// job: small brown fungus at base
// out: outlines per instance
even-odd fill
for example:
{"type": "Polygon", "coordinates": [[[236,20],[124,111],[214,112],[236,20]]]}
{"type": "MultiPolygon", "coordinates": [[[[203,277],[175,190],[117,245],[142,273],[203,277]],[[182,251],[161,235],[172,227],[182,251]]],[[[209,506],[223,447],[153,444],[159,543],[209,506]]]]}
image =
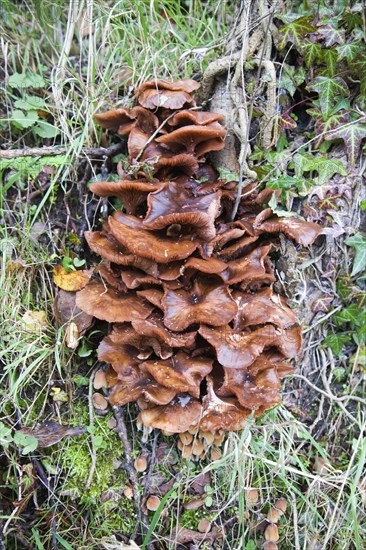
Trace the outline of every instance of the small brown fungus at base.
{"type": "MultiPolygon", "coordinates": [[[[77,311],[111,323],[110,331],[99,344],[98,360],[107,363],[95,378],[96,389],[109,390],[108,401],[101,394],[92,400],[119,406],[135,401],[140,409],[138,423],[149,429],[157,428],[168,434],[180,434],[179,444],[184,459],[199,460],[210,452],[211,460],[220,460],[220,447],[227,431],[243,429],[251,415],[258,416],[280,403],[281,380],[295,369],[288,360],[295,358],[301,349],[302,330],[286,300],[273,290],[276,274],[272,259],[278,247],[279,232],[301,245],[308,246],[322,233],[322,227],[296,216],[280,217],[268,205],[269,200],[279,201],[279,192],[254,182],[248,184],[241,198],[236,218],[232,221],[231,214],[237,191],[237,181],[220,179],[207,154],[225,147],[226,130],[222,124],[223,115],[198,109],[192,93],[200,87],[195,80],[166,81],[155,78],[142,84],[135,92],[135,105],[131,108],[120,108],[95,115],[95,120],[107,130],[127,137],[127,164],[117,166],[118,181],[101,181],[92,183],[89,190],[103,197],[115,196],[122,202],[123,210],[116,210],[98,230],[85,232],[85,236],[91,251],[103,258],[93,277],[76,295],[77,311]]],[[[277,519],[286,511],[286,501],[279,498],[268,513],[269,524],[266,529],[267,546],[278,541],[277,519]]],[[[256,489],[251,489],[253,503],[258,497],[256,489]]],[[[247,491],[246,500],[250,504],[250,495],[247,491]]]]}

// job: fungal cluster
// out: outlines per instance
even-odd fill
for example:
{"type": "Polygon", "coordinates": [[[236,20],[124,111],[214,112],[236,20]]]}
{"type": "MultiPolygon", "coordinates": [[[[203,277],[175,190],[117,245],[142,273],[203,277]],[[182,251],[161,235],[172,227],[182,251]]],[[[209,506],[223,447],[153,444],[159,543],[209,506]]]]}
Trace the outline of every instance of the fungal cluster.
{"type": "Polygon", "coordinates": [[[301,245],[312,244],[322,230],[317,225],[295,217],[278,217],[267,204],[278,193],[271,189],[260,190],[256,184],[247,185],[234,222],[231,217],[238,182],[220,179],[216,170],[207,160],[207,154],[224,148],[226,131],[222,124],[223,115],[199,110],[191,94],[200,86],[193,80],[172,81],[152,80],[136,89],[136,107],[115,109],[95,116],[96,120],[103,128],[127,137],[128,164],[118,166],[119,181],[101,181],[93,183],[90,188],[96,195],[117,197],[124,207],[106,220],[100,231],[87,232],[85,236],[91,250],[103,258],[94,277],[77,295],[77,306],[87,313],[111,323],[110,333],[100,343],[98,354],[100,361],[107,363],[106,375],[110,403],[116,407],[136,401],[140,409],[139,420],[147,428],[158,428],[169,433],[191,433],[196,429],[206,433],[221,434],[224,430],[241,430],[252,412],[256,417],[280,402],[281,379],[294,370],[289,360],[297,355],[301,346],[301,329],[293,312],[282,297],[272,290],[275,277],[270,254],[276,247],[277,236],[281,232],[301,245]]]}

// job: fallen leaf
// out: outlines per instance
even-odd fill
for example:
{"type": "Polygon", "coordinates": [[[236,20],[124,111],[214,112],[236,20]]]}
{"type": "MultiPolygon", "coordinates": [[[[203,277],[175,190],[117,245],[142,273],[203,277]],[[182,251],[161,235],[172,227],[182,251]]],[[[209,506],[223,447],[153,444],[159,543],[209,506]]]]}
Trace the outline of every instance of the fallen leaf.
{"type": "Polygon", "coordinates": [[[206,487],[204,486],[210,485],[211,479],[210,474],[208,473],[203,473],[205,474],[201,474],[195,478],[191,484],[191,487],[193,491],[201,495],[205,492],[204,488],[206,487]]]}
{"type": "Polygon", "coordinates": [[[201,498],[198,498],[192,499],[184,504],[183,503],[183,507],[187,510],[195,510],[203,506],[205,502],[205,498],[199,497],[201,498]]]}
{"type": "Polygon", "coordinates": [[[25,312],[21,319],[23,327],[26,332],[39,334],[41,332],[47,327],[47,316],[45,311],[29,311],[31,310],[25,312]]]}
{"type": "Polygon", "coordinates": [[[64,326],[66,335],[66,345],[72,349],[76,349],[80,339],[91,326],[93,321],[93,317],[82,311],[77,307],[75,302],[76,292],[68,292],[64,290],[59,290],[56,297],[54,305],[54,312],[58,326],[64,326]]]}
{"type": "Polygon", "coordinates": [[[59,264],[55,266],[53,271],[54,275],[54,283],[60,288],[65,291],[73,292],[78,291],[85,287],[89,281],[93,272],[93,269],[67,272],[67,270],[61,265],[59,264]]]}
{"type": "Polygon", "coordinates": [[[60,403],[64,403],[68,402],[68,396],[66,392],[60,388],[58,387],[52,387],[50,393],[55,403],[56,402],[60,403]]]}
{"type": "Polygon", "coordinates": [[[81,426],[73,427],[62,425],[54,421],[40,423],[34,428],[23,427],[20,432],[26,435],[35,437],[38,441],[38,447],[48,447],[57,443],[66,436],[73,437],[82,435],[87,430],[81,426]]]}
{"type": "Polygon", "coordinates": [[[212,542],[216,539],[218,534],[217,529],[213,528],[211,532],[207,532],[203,533],[182,527],[178,525],[173,530],[171,537],[168,539],[175,544],[185,544],[189,542],[193,542],[196,543],[203,540],[212,542]]]}

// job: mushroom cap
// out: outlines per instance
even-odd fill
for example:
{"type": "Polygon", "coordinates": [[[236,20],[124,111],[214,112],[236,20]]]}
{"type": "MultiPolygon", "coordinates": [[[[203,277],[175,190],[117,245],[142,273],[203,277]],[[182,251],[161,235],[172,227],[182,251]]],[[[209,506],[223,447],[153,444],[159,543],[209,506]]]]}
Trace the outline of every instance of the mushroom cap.
{"type": "Polygon", "coordinates": [[[238,305],[238,312],[235,321],[235,328],[241,330],[246,327],[253,325],[261,325],[267,323],[271,323],[282,328],[287,328],[297,323],[297,319],[296,315],[286,304],[284,299],[279,295],[273,292],[271,288],[267,287],[254,293],[245,293],[238,291],[233,292],[233,297],[238,305]]]}
{"type": "Polygon", "coordinates": [[[133,401],[137,401],[141,397],[142,397],[155,404],[160,405],[165,405],[171,402],[176,393],[174,390],[163,386],[155,382],[153,378],[138,368],[133,368],[131,367],[129,371],[125,373],[121,380],[115,385],[109,397],[110,404],[114,406],[121,406],[133,401]]]}
{"type": "Polygon", "coordinates": [[[195,107],[195,103],[190,93],[199,87],[199,83],[193,80],[188,79],[169,82],[162,80],[154,79],[141,85],[136,91],[136,97],[139,104],[148,109],[154,110],[160,107],[164,107],[164,109],[180,109],[188,104],[195,107]]]}
{"type": "Polygon", "coordinates": [[[251,332],[235,332],[229,327],[224,325],[217,328],[201,325],[198,333],[215,348],[218,361],[223,367],[239,369],[245,368],[252,364],[257,357],[262,353],[265,348],[273,347],[277,347],[285,357],[290,358],[296,356],[301,347],[301,331],[300,327],[295,327],[295,329],[283,330],[268,324],[251,332]]]}
{"type": "Polygon", "coordinates": [[[107,287],[102,283],[97,281],[93,281],[76,294],[76,304],[81,310],[102,320],[110,322],[125,322],[148,317],[154,308],[153,306],[136,295],[131,293],[121,293],[112,288],[107,287]]]}
{"type": "Polygon", "coordinates": [[[98,123],[99,125],[106,129],[117,132],[121,135],[127,135],[137,123],[142,131],[152,133],[159,125],[159,120],[152,112],[139,106],[137,106],[131,109],[127,108],[120,108],[107,111],[103,113],[94,114],[94,118],[98,123]]]}
{"type": "Polygon", "coordinates": [[[155,78],[142,84],[136,91],[136,95],[146,90],[151,88],[156,89],[161,89],[174,91],[178,91],[182,90],[188,93],[190,93],[196,90],[200,87],[200,84],[196,81],[192,79],[186,79],[174,80],[174,81],[155,78]]]}
{"type": "Polygon", "coordinates": [[[105,232],[95,231],[93,232],[85,232],[84,235],[88,243],[90,249],[110,262],[118,265],[131,266],[140,269],[153,276],[157,276],[158,275],[156,263],[137,254],[126,254],[126,250],[120,244],[112,235],[105,232]]]}
{"type": "Polygon", "coordinates": [[[184,330],[191,325],[197,323],[206,323],[213,326],[219,326],[229,322],[233,319],[237,312],[237,304],[233,299],[227,286],[208,284],[202,280],[195,280],[191,290],[187,291],[183,289],[174,290],[166,290],[162,302],[164,313],[164,323],[170,330],[180,331],[184,330]]]}
{"type": "Polygon", "coordinates": [[[288,237],[294,240],[298,243],[307,246],[311,245],[323,231],[323,228],[317,224],[299,219],[294,217],[286,217],[282,218],[275,216],[273,216],[263,222],[255,223],[255,229],[258,234],[267,233],[283,233],[288,237]]]}
{"type": "Polygon", "coordinates": [[[145,225],[137,218],[119,213],[118,216],[110,217],[109,224],[113,235],[117,241],[128,249],[130,253],[145,258],[161,263],[168,263],[177,260],[186,258],[192,254],[197,247],[199,243],[187,238],[169,238],[164,236],[160,236],[145,229],[145,225]]]}
{"type": "Polygon", "coordinates": [[[246,286],[254,282],[270,283],[275,281],[275,276],[269,272],[268,265],[265,260],[268,259],[268,254],[272,247],[272,245],[258,247],[248,254],[236,260],[231,261],[227,265],[227,269],[220,274],[220,276],[226,284],[232,284],[241,282],[245,282],[246,286]]]}
{"type": "Polygon", "coordinates": [[[173,332],[167,329],[163,322],[163,317],[157,313],[152,313],[149,317],[143,320],[132,321],[132,325],[136,332],[144,336],[157,339],[172,347],[188,347],[194,344],[196,336],[196,331],[185,333],[179,333],[173,332]]]}
{"type": "Polygon", "coordinates": [[[200,422],[200,430],[211,432],[216,432],[219,430],[223,430],[227,431],[243,429],[245,427],[247,420],[251,413],[249,409],[242,407],[236,398],[228,398],[222,399],[217,396],[213,388],[213,382],[211,377],[207,377],[207,395],[202,399],[203,409],[203,413],[200,422]]]}
{"type": "Polygon", "coordinates": [[[188,176],[191,176],[197,172],[199,168],[199,164],[195,155],[189,153],[185,153],[175,154],[169,151],[164,151],[158,158],[154,166],[155,173],[158,172],[172,172],[178,169],[188,176]]]}
{"type": "Polygon", "coordinates": [[[283,376],[292,372],[293,368],[289,363],[279,362],[273,362],[271,353],[264,352],[250,365],[242,369],[224,368],[225,378],[223,386],[217,392],[218,395],[227,395],[227,391],[235,395],[241,405],[246,408],[252,410],[262,409],[264,407],[271,408],[281,401],[279,392],[281,385],[280,381],[283,376]]]}
{"type": "Polygon", "coordinates": [[[135,125],[130,132],[128,140],[128,152],[130,161],[132,161],[138,157],[141,162],[145,162],[155,160],[155,163],[161,155],[164,154],[164,149],[160,145],[156,143],[156,140],[151,140],[152,132],[150,133],[145,132],[135,125]]]}
{"type": "Polygon", "coordinates": [[[145,201],[148,193],[156,191],[164,186],[164,182],[158,181],[149,181],[139,179],[141,180],[123,180],[116,182],[101,181],[95,182],[90,185],[90,190],[97,195],[103,197],[114,196],[118,198],[125,207],[128,214],[133,214],[136,210],[137,207],[145,201]]]}
{"type": "Polygon", "coordinates": [[[162,338],[158,335],[148,337],[138,333],[131,325],[127,324],[115,324],[110,334],[103,339],[98,350],[100,360],[111,362],[117,370],[120,369],[126,355],[131,364],[136,366],[141,361],[148,358],[153,352],[159,357],[165,359],[171,356],[173,352],[170,346],[166,344],[166,339],[162,338]],[[133,361],[132,358],[136,358],[139,360],[133,361]]]}
{"type": "Polygon", "coordinates": [[[224,116],[220,114],[206,111],[183,110],[178,112],[172,117],[167,121],[168,125],[173,126],[179,126],[181,127],[187,125],[200,125],[204,126],[210,124],[214,122],[220,122],[224,120],[224,116]]]}
{"type": "Polygon", "coordinates": [[[173,224],[186,225],[192,227],[197,237],[206,241],[214,237],[216,232],[214,222],[219,213],[220,201],[220,191],[200,197],[193,197],[188,190],[174,182],[170,182],[161,189],[152,193],[148,197],[148,210],[143,223],[146,228],[151,229],[160,229],[173,224]]]}
{"type": "Polygon", "coordinates": [[[205,376],[211,372],[212,368],[212,361],[208,359],[197,357],[192,358],[187,354],[183,352],[179,352],[166,360],[149,360],[140,364],[140,369],[149,373],[158,383],[174,390],[178,393],[188,393],[198,399],[200,395],[200,385],[205,376]]]}
{"type": "MultiPolygon", "coordinates": [[[[197,146],[203,142],[216,139],[221,139],[220,143],[223,143],[223,139],[226,134],[226,130],[220,123],[215,122],[205,126],[189,125],[179,128],[168,134],[156,138],[156,142],[163,144],[173,150],[185,147],[188,152],[194,153],[197,146]]],[[[202,151],[198,156],[203,155],[202,151]]]]}
{"type": "Polygon", "coordinates": [[[165,406],[161,406],[145,409],[141,411],[139,417],[144,425],[151,428],[157,428],[172,433],[181,433],[187,431],[192,424],[197,424],[200,418],[203,409],[201,404],[198,400],[187,394],[178,394],[171,402],[165,406]]]}

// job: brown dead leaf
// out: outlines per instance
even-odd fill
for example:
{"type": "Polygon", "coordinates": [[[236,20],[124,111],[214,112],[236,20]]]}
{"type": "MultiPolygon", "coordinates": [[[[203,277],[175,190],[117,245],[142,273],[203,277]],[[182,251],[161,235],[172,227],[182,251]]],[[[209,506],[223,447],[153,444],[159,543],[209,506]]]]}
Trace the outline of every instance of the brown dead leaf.
{"type": "Polygon", "coordinates": [[[173,529],[173,533],[169,539],[172,542],[176,544],[185,544],[189,542],[196,543],[203,540],[210,542],[212,542],[217,538],[218,534],[217,528],[213,528],[211,532],[207,532],[203,533],[182,527],[178,525],[173,529]]]}
{"type": "Polygon", "coordinates": [[[208,471],[207,473],[201,474],[195,478],[191,484],[191,487],[193,491],[200,495],[204,494],[204,489],[206,485],[210,485],[211,481],[210,473],[208,471]]]}
{"type": "Polygon", "coordinates": [[[38,334],[44,330],[47,326],[47,316],[45,311],[33,311],[29,310],[24,313],[21,320],[24,330],[29,333],[36,333],[38,334]]]}
{"type": "Polygon", "coordinates": [[[26,435],[36,437],[38,441],[38,447],[48,447],[57,443],[66,436],[73,437],[82,435],[86,430],[84,427],[80,426],[75,427],[65,426],[53,421],[40,423],[34,428],[28,428],[24,427],[19,431],[26,435]]]}
{"type": "Polygon", "coordinates": [[[65,326],[66,338],[66,345],[72,349],[76,349],[80,339],[90,327],[93,321],[93,317],[80,310],[76,305],[75,300],[76,292],[68,292],[64,290],[59,290],[56,297],[54,305],[54,312],[58,326],[65,326]]]}
{"type": "Polygon", "coordinates": [[[75,292],[80,290],[86,286],[90,279],[94,269],[67,272],[67,270],[61,265],[59,264],[54,267],[53,271],[54,275],[54,284],[63,290],[70,292],[75,292]]]}

